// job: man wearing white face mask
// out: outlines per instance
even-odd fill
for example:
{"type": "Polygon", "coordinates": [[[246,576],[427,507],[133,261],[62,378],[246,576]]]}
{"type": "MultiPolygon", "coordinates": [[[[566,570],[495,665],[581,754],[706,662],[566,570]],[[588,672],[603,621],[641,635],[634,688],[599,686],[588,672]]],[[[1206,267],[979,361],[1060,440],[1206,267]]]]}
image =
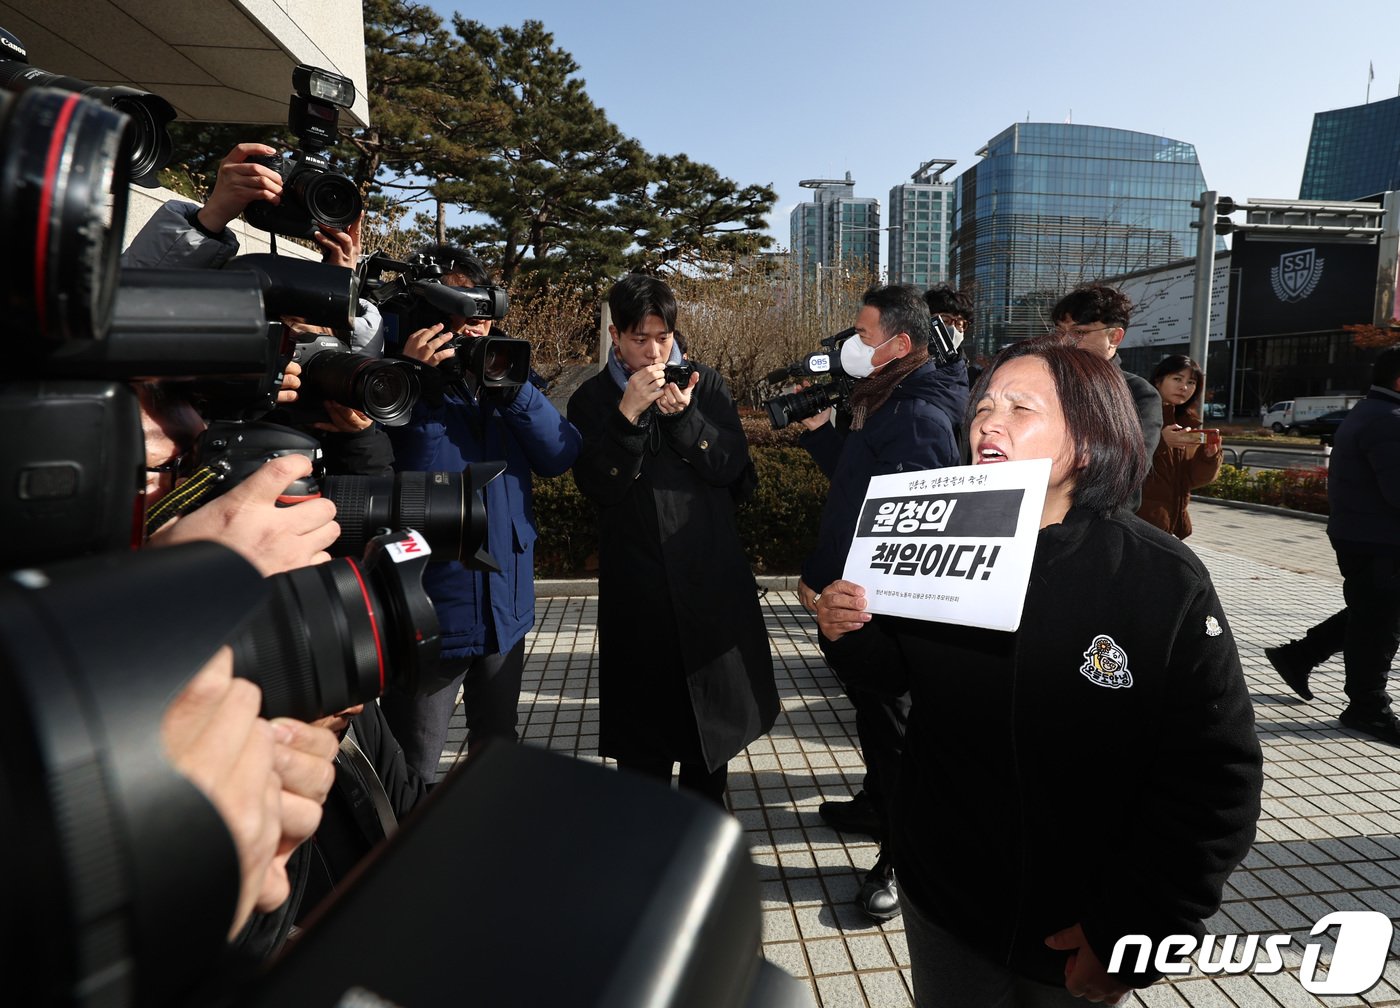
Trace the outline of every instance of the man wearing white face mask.
{"type": "MultiPolygon", "coordinates": [[[[813,612],[822,589],[840,578],[869,480],[874,475],[958,465],[962,458],[956,434],[970,393],[963,358],[930,358],[931,306],[912,287],[888,286],[867,291],[855,325],[856,333],[841,346],[841,365],[856,381],[848,412],[832,421],[830,409],[801,422],[807,429],[800,441],[831,480],[831,489],[823,510],[816,549],[804,563],[798,592],[804,606],[813,612]]],[[[888,834],[888,797],[893,795],[908,709],[908,696],[892,700],[864,690],[847,689],[856,713],[856,727],[867,769],[863,790],[852,800],[823,802],[821,816],[833,828],[869,833],[881,839],[888,834]]],[[[860,889],[856,902],[873,920],[889,920],[900,912],[893,872],[882,854],[860,889]]],[[[968,313],[966,297],[946,287],[929,291],[932,306],[960,335],[968,313]]],[[[845,679],[841,668],[833,668],[839,678],[845,679]]]]}

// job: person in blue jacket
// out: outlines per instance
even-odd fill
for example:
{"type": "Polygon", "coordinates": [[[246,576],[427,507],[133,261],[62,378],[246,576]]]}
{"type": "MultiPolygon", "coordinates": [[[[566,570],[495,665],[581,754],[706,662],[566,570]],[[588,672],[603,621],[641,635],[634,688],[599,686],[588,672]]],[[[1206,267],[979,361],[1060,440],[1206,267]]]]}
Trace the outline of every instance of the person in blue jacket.
{"type": "MultiPolygon", "coordinates": [[[[532,476],[555,476],[569,470],[580,450],[580,435],[531,382],[511,389],[480,389],[468,370],[461,382],[451,382],[438,405],[421,398],[408,425],[390,430],[398,471],[463,471],[472,463],[503,459],[506,471],[484,487],[488,526],[486,547],[502,569],[489,574],[471,570],[456,561],[430,564],[423,581],[433,603],[441,626],[443,678],[454,672],[452,685],[422,697],[389,688],[380,703],[409,763],[429,782],[435,779],[459,683],[462,688],[470,752],[489,736],[515,740],[525,638],[534,618],[533,547],[537,535],[532,500],[532,476]]],[[[449,342],[460,333],[482,338],[491,330],[492,320],[451,317],[445,322],[414,331],[404,341],[402,355],[438,366],[457,354],[449,342]]],[[[440,245],[421,250],[446,268],[440,280],[451,287],[478,287],[490,282],[485,266],[473,255],[453,246],[440,245]]]]}

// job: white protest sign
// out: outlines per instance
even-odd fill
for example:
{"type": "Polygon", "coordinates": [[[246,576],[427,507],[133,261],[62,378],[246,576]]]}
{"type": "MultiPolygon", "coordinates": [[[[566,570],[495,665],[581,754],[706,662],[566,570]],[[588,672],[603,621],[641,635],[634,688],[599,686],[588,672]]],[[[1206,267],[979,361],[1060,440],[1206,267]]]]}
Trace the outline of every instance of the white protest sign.
{"type": "Polygon", "coordinates": [[[870,482],[842,577],[864,587],[870,612],[1011,631],[1019,626],[1052,462],[1046,458],[875,476],[870,482]]]}

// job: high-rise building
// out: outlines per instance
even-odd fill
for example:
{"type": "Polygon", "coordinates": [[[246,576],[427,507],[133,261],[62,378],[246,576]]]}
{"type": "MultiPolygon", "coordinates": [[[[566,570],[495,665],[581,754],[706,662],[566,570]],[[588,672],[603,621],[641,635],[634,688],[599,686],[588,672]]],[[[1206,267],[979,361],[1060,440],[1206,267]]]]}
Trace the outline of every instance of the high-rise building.
{"type": "Polygon", "coordinates": [[[973,290],[975,309],[973,340],[977,352],[989,354],[1014,341],[1044,332],[1052,304],[1075,285],[1180,259],[1194,251],[1196,210],[1189,205],[1206,187],[1194,145],[1165,137],[1104,127],[1050,123],[1016,123],[996,136],[978,153],[981,160],[958,177],[952,274],[958,287],[973,290]]]}
{"type": "Polygon", "coordinates": [[[894,186],[889,193],[889,255],[888,282],[913,285],[923,289],[948,279],[954,198],[954,183],[941,181],[941,176],[955,164],[953,160],[931,159],[920,166],[908,182],[894,186]]]}
{"type": "Polygon", "coordinates": [[[1315,113],[1299,195],[1300,199],[1334,201],[1358,200],[1400,188],[1400,96],[1362,105],[1315,113]]]}
{"type": "Polygon", "coordinates": [[[855,196],[852,175],[847,171],[844,180],[811,179],[800,181],[800,186],[813,190],[813,201],[799,203],[790,214],[791,249],[805,281],[817,282],[819,269],[841,268],[851,272],[860,271],[873,277],[878,274],[880,258],[879,251],[880,213],[878,200],[855,196]]]}

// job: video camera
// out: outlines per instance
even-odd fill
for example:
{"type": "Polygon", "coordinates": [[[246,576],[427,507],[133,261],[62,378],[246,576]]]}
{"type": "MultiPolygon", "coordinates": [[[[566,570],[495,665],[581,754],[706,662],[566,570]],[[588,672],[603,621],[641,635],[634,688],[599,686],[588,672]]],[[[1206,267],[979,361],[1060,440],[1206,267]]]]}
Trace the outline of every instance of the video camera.
{"type": "Polygon", "coordinates": [[[763,381],[771,385],[780,385],[792,380],[810,378],[819,379],[816,383],[791,393],[776,396],[763,402],[773,430],[781,429],[791,423],[813,416],[832,405],[838,407],[848,399],[854,388],[854,379],[845,373],[840,360],[840,347],[846,340],[856,335],[855,328],[849,328],[820,340],[822,350],[809,354],[797,361],[770,372],[763,381]]]}
{"type": "MultiPolygon", "coordinates": [[[[808,355],[797,361],[770,372],[763,381],[770,385],[782,385],[790,380],[817,379],[814,384],[791,393],[773,397],[763,402],[773,430],[781,429],[791,423],[811,417],[831,406],[840,410],[853,392],[855,379],[846,374],[841,364],[841,348],[847,339],[856,336],[855,328],[849,328],[821,340],[822,350],[808,355]]],[[[943,366],[958,357],[958,338],[953,329],[942,319],[936,315],[931,318],[931,334],[928,348],[930,359],[936,366],[943,366]]]]}
{"type": "Polygon", "coordinates": [[[279,205],[255,200],[244,210],[244,219],[255,228],[284,236],[309,239],[322,227],[345,229],[359,218],[363,209],[363,199],[353,179],[331,170],[331,161],[320,153],[338,143],[338,109],[352,107],[356,96],[353,82],[348,78],[309,65],[299,65],[293,70],[292,81],[295,92],[289,99],[288,125],[299,141],[301,148],[287,156],[252,156],[247,159],[278,171],[284,182],[279,205]]]}
{"type": "MultiPolygon", "coordinates": [[[[452,272],[449,264],[441,264],[424,255],[415,255],[406,262],[393,259],[378,251],[367,258],[360,269],[362,294],[385,311],[398,314],[403,335],[438,324],[448,325],[454,316],[470,321],[487,319],[498,321],[505,317],[510,300],[504,287],[490,286],[465,288],[442,283],[441,277],[452,272]],[[398,274],[391,280],[382,279],[385,272],[398,274]]],[[[438,365],[449,378],[460,380],[469,373],[481,388],[516,388],[528,382],[530,373],[530,346],[528,341],[488,334],[482,338],[460,333],[442,348],[456,350],[455,357],[438,365]]]]}
{"type": "Polygon", "coordinates": [[[174,146],[165,126],[175,118],[175,110],[168,102],[154,94],[123,86],[107,87],[97,86],[76,78],[58,75],[30,66],[27,49],[20,40],[4,28],[0,28],[0,73],[0,86],[16,92],[32,88],[53,88],[84,95],[128,115],[133,123],[131,141],[123,156],[133,183],[149,188],[159,186],[157,175],[171,160],[174,146]]]}

